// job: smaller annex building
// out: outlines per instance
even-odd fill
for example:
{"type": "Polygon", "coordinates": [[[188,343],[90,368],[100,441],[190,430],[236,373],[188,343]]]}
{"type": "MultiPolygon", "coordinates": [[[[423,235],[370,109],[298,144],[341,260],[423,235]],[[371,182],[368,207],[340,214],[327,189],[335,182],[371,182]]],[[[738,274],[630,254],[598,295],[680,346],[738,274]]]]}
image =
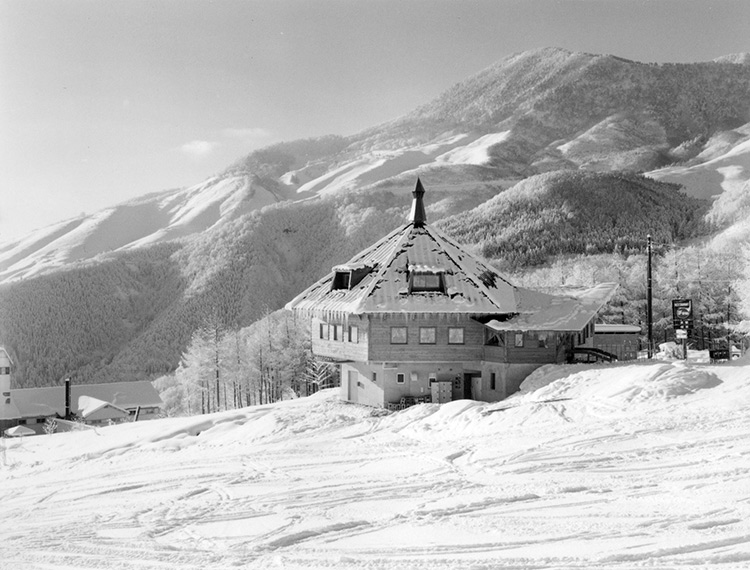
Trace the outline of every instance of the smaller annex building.
{"type": "Polygon", "coordinates": [[[391,407],[425,401],[444,402],[463,398],[496,402],[517,391],[522,381],[535,369],[547,363],[564,363],[575,347],[593,347],[594,323],[598,312],[609,299],[617,285],[603,284],[574,296],[551,295],[515,286],[490,265],[468,252],[449,237],[427,223],[423,201],[424,187],[417,179],[409,221],[348,261],[332,268],[331,272],[287,304],[286,308],[311,321],[313,354],[341,365],[341,395],[344,400],[376,406],[391,407]]]}
{"type": "Polygon", "coordinates": [[[94,384],[68,385],[49,387],[18,389],[11,389],[11,369],[12,363],[4,348],[0,349],[0,432],[19,425],[34,430],[36,434],[44,433],[44,425],[48,418],[61,419],[74,415],[90,425],[99,425],[122,421],[143,420],[159,417],[163,403],[158,393],[151,382],[145,381],[94,384]],[[70,390],[66,395],[66,388],[70,390]]]}
{"type": "Polygon", "coordinates": [[[602,350],[615,355],[619,361],[628,360],[635,360],[638,358],[639,346],[639,340],[641,332],[641,327],[633,325],[621,324],[595,324],[594,348],[602,350]]]}

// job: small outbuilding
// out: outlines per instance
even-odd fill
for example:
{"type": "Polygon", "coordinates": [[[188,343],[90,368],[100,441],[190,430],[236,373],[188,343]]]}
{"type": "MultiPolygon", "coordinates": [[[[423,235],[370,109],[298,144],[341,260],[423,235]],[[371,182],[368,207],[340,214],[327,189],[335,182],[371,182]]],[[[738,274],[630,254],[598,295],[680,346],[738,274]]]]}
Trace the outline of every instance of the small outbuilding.
{"type": "Polygon", "coordinates": [[[22,437],[32,435],[36,435],[35,431],[27,427],[22,425],[18,425],[7,429],[3,432],[5,436],[10,437],[22,437]]]}
{"type": "Polygon", "coordinates": [[[638,357],[639,345],[639,338],[642,330],[639,326],[623,324],[596,324],[594,328],[594,348],[596,348],[616,356],[619,361],[628,360],[636,360],[638,357]]]}
{"type": "Polygon", "coordinates": [[[67,395],[65,386],[18,389],[9,389],[9,379],[4,392],[5,405],[0,407],[0,430],[16,426],[25,426],[38,434],[44,433],[44,424],[49,419],[68,419],[75,416],[92,425],[100,425],[113,422],[154,419],[160,416],[163,401],[151,382],[143,381],[96,384],[79,384],[70,386],[67,395]]]}

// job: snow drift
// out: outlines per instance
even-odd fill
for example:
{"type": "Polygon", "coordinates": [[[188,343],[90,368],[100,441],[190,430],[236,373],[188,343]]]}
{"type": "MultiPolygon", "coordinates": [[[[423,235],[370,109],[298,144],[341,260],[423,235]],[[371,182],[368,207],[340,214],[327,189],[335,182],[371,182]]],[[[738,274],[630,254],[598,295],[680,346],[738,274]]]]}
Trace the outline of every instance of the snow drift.
{"type": "Polygon", "coordinates": [[[443,405],[427,404],[392,413],[338,401],[335,391],[325,391],[312,397],[205,416],[161,420],[3,442],[0,476],[0,559],[6,568],[315,568],[633,568],[741,568],[750,563],[750,418],[750,361],[721,365],[654,362],[644,364],[549,366],[537,371],[518,394],[496,405],[463,400],[443,405]]]}

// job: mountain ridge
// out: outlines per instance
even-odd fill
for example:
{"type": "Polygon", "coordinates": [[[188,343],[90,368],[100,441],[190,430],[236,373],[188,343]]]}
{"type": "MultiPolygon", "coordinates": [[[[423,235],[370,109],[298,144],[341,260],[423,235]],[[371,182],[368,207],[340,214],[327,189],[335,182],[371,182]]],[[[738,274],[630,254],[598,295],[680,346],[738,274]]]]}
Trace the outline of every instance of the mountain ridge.
{"type": "MultiPolygon", "coordinates": [[[[723,178],[700,155],[720,135],[750,128],[750,107],[745,103],[750,92],[750,55],[736,53],[708,62],[689,64],[652,64],[635,62],[614,56],[578,53],[558,48],[543,48],[512,54],[450,88],[437,98],[398,118],[347,137],[331,135],[276,144],[251,153],[217,175],[193,186],[137,198],[76,221],[62,222],[13,243],[0,244],[0,282],[32,276],[104,253],[195,235],[226,219],[278,202],[385,186],[408,188],[398,181],[422,176],[428,184],[475,184],[493,181],[507,187],[528,176],[559,169],[614,170],[653,172],[655,177],[684,184],[691,195],[705,198],[722,193],[723,178]],[[709,170],[710,184],[695,188],[678,169],[689,162],[694,171],[709,170]],[[112,216],[139,220],[125,231],[112,216]],[[128,215],[126,210],[138,206],[141,216],[128,215]]],[[[750,167],[736,175],[738,184],[750,178],[750,167]]],[[[743,148],[741,160],[750,162],[750,150],[743,148]]]]}

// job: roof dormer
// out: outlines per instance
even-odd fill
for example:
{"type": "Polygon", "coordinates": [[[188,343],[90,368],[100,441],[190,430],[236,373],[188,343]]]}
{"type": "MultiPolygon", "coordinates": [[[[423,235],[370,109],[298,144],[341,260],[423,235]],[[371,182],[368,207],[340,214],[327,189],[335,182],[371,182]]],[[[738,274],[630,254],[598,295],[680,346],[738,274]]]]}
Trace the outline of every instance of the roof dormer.
{"type": "Polygon", "coordinates": [[[442,268],[423,265],[409,265],[409,293],[421,293],[428,292],[445,294],[447,289],[446,287],[445,276],[446,271],[442,268]]]}
{"type": "Polygon", "coordinates": [[[334,266],[333,270],[334,273],[331,290],[351,290],[367,275],[375,268],[369,265],[363,264],[350,263],[334,266]]]}

